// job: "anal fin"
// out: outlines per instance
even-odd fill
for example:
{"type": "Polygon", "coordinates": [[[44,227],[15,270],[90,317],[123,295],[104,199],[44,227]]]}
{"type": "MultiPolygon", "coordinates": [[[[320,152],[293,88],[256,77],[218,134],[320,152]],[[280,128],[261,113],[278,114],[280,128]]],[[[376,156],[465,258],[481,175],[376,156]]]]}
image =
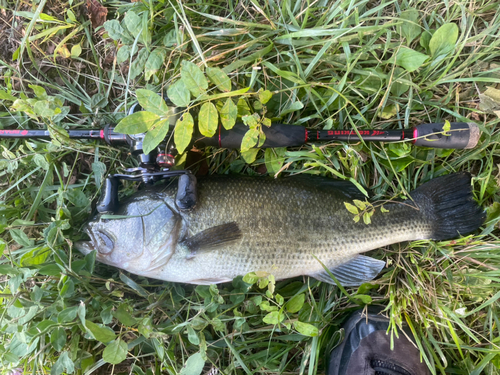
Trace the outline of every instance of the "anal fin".
{"type": "MultiPolygon", "coordinates": [[[[386,262],[362,255],[357,255],[346,262],[340,265],[332,267],[330,271],[340,283],[342,286],[358,286],[365,282],[368,282],[377,276],[384,267],[386,262]]],[[[324,270],[317,273],[308,275],[318,280],[335,285],[335,283],[329,274],[324,270]]]]}
{"type": "Polygon", "coordinates": [[[188,259],[192,258],[201,251],[206,251],[211,250],[237,242],[242,238],[242,233],[238,226],[235,222],[228,223],[209,228],[181,242],[181,245],[188,249],[189,254],[187,257],[188,259]]]}

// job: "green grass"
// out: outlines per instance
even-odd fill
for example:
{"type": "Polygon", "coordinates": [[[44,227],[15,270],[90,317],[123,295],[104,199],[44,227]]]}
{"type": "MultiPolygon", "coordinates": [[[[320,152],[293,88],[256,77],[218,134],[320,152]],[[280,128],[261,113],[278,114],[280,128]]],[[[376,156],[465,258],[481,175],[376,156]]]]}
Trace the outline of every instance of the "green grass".
{"type": "MultiPolygon", "coordinates": [[[[4,0],[0,5],[0,31],[4,45],[0,50],[0,129],[52,129],[52,143],[35,140],[0,140],[0,250],[0,367],[3,374],[15,369],[27,374],[64,373],[200,374],[214,368],[224,374],[282,373],[312,375],[325,372],[325,350],[339,343],[344,334],[339,328],[350,312],[366,304],[385,305],[394,328],[405,321],[417,335],[423,358],[435,374],[500,374],[500,323],[498,315],[500,293],[499,178],[498,122],[500,76],[499,1],[268,1],[212,1],[185,3],[154,0],[134,3],[106,1],[108,23],[106,29],[93,30],[82,3],[41,1],[33,4],[4,0]],[[262,287],[237,281],[208,288],[169,283],[138,277],[95,262],[92,256],[83,257],[72,244],[82,237],[81,228],[90,215],[105,174],[122,172],[136,163],[126,148],[116,148],[101,143],[67,140],[63,130],[77,128],[95,129],[121,121],[141,88],[160,93],[179,80],[182,61],[190,61],[202,68],[221,67],[232,81],[231,99],[243,98],[249,111],[278,122],[302,124],[315,129],[402,129],[424,122],[473,121],[483,132],[478,146],[470,150],[442,150],[412,147],[407,144],[317,144],[295,149],[240,153],[233,150],[204,149],[194,166],[204,173],[234,172],[253,175],[269,170],[282,176],[304,172],[352,180],[372,190],[375,200],[402,195],[431,178],[454,171],[472,172],[475,199],[488,210],[488,220],[476,235],[444,242],[422,241],[393,245],[369,254],[388,261],[388,267],[376,281],[359,289],[341,289],[306,278],[282,281],[262,287]],[[262,106],[259,89],[273,92],[271,100],[262,106]],[[293,296],[300,296],[299,311],[286,307],[293,296]],[[273,323],[273,310],[286,314],[282,324],[273,323]],[[103,356],[109,361],[127,359],[115,365],[104,362],[103,356]],[[136,48],[132,62],[125,52],[136,48]],[[296,321],[313,325],[297,328],[296,321]],[[233,92],[249,87],[245,95],[233,92]],[[408,47],[415,52],[405,60],[408,47]]],[[[210,101],[217,105],[222,89],[210,84],[207,97],[191,94],[189,109],[196,121],[199,108],[210,101]]],[[[139,188],[138,183],[124,182],[119,195],[128,196],[139,188]]]]}

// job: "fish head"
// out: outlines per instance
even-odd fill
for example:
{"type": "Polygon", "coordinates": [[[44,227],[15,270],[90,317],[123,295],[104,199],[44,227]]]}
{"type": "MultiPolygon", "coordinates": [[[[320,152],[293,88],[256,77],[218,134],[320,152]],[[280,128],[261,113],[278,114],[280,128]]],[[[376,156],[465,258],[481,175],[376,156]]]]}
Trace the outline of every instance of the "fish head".
{"type": "Polygon", "coordinates": [[[151,270],[165,265],[173,254],[182,228],[182,220],[176,210],[162,197],[153,195],[144,197],[136,197],[132,200],[122,205],[121,210],[114,215],[98,215],[88,222],[84,230],[90,239],[89,241],[80,241],[75,244],[76,248],[85,255],[96,250],[96,260],[109,265],[124,269],[130,272],[147,276],[151,270]]]}

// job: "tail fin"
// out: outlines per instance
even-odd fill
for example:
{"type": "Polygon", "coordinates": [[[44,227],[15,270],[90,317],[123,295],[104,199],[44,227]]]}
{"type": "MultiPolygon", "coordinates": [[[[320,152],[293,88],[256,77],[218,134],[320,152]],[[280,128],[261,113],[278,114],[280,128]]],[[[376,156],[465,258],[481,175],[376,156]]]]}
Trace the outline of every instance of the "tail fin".
{"type": "Polygon", "coordinates": [[[435,230],[431,239],[438,240],[444,240],[449,239],[473,232],[481,226],[485,219],[485,215],[484,210],[472,199],[471,177],[469,173],[463,172],[448,175],[436,178],[424,184],[410,193],[412,198],[426,217],[433,221],[435,230]]]}

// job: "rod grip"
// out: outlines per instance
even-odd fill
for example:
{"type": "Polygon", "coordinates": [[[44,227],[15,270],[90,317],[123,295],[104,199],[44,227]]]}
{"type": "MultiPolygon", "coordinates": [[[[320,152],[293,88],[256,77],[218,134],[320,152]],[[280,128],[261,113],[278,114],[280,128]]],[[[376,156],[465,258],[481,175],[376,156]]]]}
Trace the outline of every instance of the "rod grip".
{"type": "Polygon", "coordinates": [[[474,148],[478,143],[480,136],[480,131],[477,125],[473,123],[455,122],[451,122],[449,130],[444,127],[445,123],[440,123],[422,124],[415,127],[413,136],[415,145],[420,146],[435,148],[464,149],[474,148]]]}
{"type": "MultiPolygon", "coordinates": [[[[266,137],[266,140],[261,148],[290,147],[299,146],[306,143],[306,127],[295,125],[278,124],[274,124],[269,128],[263,125],[262,129],[266,137]]],[[[200,138],[195,141],[195,146],[200,148],[210,146],[224,148],[240,148],[242,140],[245,134],[250,129],[242,123],[236,123],[232,129],[228,130],[220,128],[215,136],[200,138]]]]}

